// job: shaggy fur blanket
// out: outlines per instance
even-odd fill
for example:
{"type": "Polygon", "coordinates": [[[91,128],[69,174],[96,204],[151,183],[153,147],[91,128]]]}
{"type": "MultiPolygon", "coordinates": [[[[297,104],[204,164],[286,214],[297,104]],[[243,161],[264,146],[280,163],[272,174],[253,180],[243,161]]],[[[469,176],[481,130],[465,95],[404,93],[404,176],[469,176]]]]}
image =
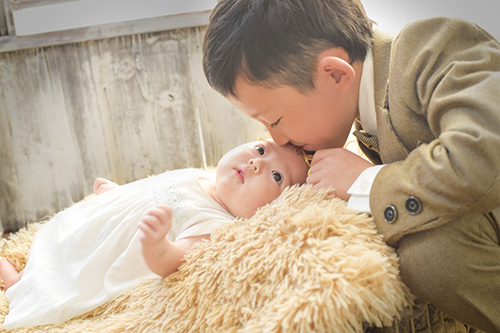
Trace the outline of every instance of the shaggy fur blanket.
{"type": "MultiPolygon", "coordinates": [[[[145,280],[141,284],[91,312],[61,324],[36,327],[36,331],[65,332],[97,331],[102,332],[295,332],[361,332],[368,326],[389,325],[414,300],[398,276],[398,259],[392,248],[388,247],[377,233],[371,217],[349,210],[344,202],[322,191],[315,191],[308,185],[289,189],[273,202],[259,210],[254,217],[247,220],[237,220],[218,229],[210,240],[197,243],[186,257],[186,261],[177,272],[164,279],[145,280]]],[[[0,242],[0,255],[5,256],[20,269],[24,267],[34,234],[44,223],[40,222],[30,225],[0,242]]],[[[0,323],[8,312],[8,303],[4,293],[0,293],[0,323]]],[[[30,331],[34,328],[26,328],[15,331],[30,331]]]]}

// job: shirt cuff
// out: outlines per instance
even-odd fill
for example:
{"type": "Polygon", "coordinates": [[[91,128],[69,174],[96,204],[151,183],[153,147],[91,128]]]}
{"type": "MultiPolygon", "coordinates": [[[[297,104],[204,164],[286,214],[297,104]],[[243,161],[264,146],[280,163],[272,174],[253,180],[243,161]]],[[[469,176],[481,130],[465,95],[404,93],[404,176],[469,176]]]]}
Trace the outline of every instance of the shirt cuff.
{"type": "Polygon", "coordinates": [[[361,212],[367,213],[371,213],[369,196],[373,182],[375,178],[378,173],[385,165],[377,165],[364,170],[349,189],[347,193],[351,195],[349,201],[348,199],[347,207],[361,212]]]}

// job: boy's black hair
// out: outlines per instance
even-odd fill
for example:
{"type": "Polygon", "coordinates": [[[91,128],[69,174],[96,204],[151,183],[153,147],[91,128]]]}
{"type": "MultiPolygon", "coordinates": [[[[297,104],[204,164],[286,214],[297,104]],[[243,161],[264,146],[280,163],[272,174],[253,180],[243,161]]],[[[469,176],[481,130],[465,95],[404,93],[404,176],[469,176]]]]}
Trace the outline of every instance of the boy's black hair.
{"type": "Polygon", "coordinates": [[[250,81],[271,88],[286,84],[304,92],[313,89],[313,78],[318,54],[332,47],[341,47],[348,53],[351,63],[364,60],[372,41],[372,22],[367,16],[360,0],[220,0],[212,12],[203,45],[203,64],[205,74],[210,85],[224,96],[232,95],[236,97],[234,89],[236,79],[239,75],[250,81]]]}

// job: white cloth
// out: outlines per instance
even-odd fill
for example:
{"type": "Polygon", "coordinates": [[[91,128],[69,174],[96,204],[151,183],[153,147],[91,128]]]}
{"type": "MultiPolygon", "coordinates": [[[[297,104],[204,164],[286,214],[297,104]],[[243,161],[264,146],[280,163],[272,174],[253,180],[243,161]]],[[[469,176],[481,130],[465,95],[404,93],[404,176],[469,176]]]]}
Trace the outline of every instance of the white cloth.
{"type": "Polygon", "coordinates": [[[377,166],[370,167],[364,170],[349,189],[348,189],[347,193],[351,195],[351,196],[348,202],[348,208],[356,210],[360,212],[371,213],[369,197],[372,185],[375,178],[378,173],[384,165],[375,165],[377,166]]]}
{"type": "Polygon", "coordinates": [[[147,267],[140,251],[140,233],[137,224],[149,209],[160,204],[169,204],[173,210],[173,225],[168,237],[176,240],[187,236],[209,234],[217,227],[235,219],[205,192],[198,181],[199,178],[213,179],[213,174],[194,169],[184,169],[168,172],[124,185],[75,205],[59,213],[37,232],[29,253],[27,265],[20,281],[7,290],[6,294],[9,301],[9,314],[5,317],[4,328],[9,329],[32,325],[52,324],[62,322],[89,311],[117,296],[122,292],[136,285],[141,279],[157,277],[147,267]]]}
{"type": "Polygon", "coordinates": [[[364,130],[371,135],[376,135],[377,133],[376,113],[375,108],[374,83],[374,71],[372,50],[369,49],[365,60],[363,64],[362,73],[360,82],[358,103],[360,120],[364,130]]]}
{"type": "MultiPolygon", "coordinates": [[[[374,91],[373,54],[370,48],[363,64],[362,74],[360,82],[359,95],[359,102],[358,100],[360,120],[364,130],[371,135],[377,135],[377,129],[374,91]]],[[[348,201],[347,207],[362,212],[371,213],[369,193],[373,182],[375,178],[382,166],[375,166],[367,169],[363,172],[348,190],[347,193],[351,195],[348,201]]]]}

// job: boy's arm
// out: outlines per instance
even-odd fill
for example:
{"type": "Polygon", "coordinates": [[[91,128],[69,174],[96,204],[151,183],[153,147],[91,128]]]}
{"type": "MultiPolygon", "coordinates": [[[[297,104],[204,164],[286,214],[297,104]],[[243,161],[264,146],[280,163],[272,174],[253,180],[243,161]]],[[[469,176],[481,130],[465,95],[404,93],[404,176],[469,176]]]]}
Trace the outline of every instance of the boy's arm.
{"type": "Polygon", "coordinates": [[[500,179],[498,169],[500,162],[500,89],[500,43],[474,24],[458,20],[437,18],[417,22],[406,27],[393,42],[391,49],[391,70],[388,85],[383,87],[386,104],[377,119],[377,132],[383,161],[388,165],[381,169],[374,181],[370,196],[370,206],[377,228],[388,244],[393,245],[407,234],[438,227],[461,216],[488,212],[500,206],[500,179]],[[386,213],[391,213],[394,218],[386,219],[386,213]]]}
{"type": "Polygon", "coordinates": [[[314,188],[319,188],[334,187],[336,196],[346,201],[351,197],[347,192],[362,172],[373,165],[363,158],[345,149],[339,148],[319,150],[315,153],[311,163],[310,174],[307,179],[307,184],[312,184],[314,188]]]}
{"type": "MultiPolygon", "coordinates": [[[[408,25],[393,43],[391,49],[390,77],[388,84],[381,85],[384,92],[376,103],[378,107],[377,130],[382,159],[387,165],[380,169],[373,182],[370,193],[370,209],[378,229],[389,245],[394,245],[406,234],[437,227],[459,216],[491,211],[500,205],[500,179],[498,169],[500,162],[500,114],[497,109],[500,104],[500,43],[474,24],[457,20],[437,18],[408,25]],[[419,209],[411,208],[416,202],[419,209]]],[[[331,162],[329,183],[335,187],[340,194],[360,173],[354,158],[336,159],[333,153],[328,158],[331,162]]]]}
{"type": "Polygon", "coordinates": [[[140,221],[138,227],[143,233],[140,239],[142,253],[146,263],[153,273],[165,277],[177,270],[183,262],[186,252],[191,248],[193,244],[204,239],[209,239],[210,235],[202,235],[184,238],[174,243],[165,237],[170,230],[172,223],[172,212],[169,206],[161,205],[149,211],[147,215],[140,221]]]}

